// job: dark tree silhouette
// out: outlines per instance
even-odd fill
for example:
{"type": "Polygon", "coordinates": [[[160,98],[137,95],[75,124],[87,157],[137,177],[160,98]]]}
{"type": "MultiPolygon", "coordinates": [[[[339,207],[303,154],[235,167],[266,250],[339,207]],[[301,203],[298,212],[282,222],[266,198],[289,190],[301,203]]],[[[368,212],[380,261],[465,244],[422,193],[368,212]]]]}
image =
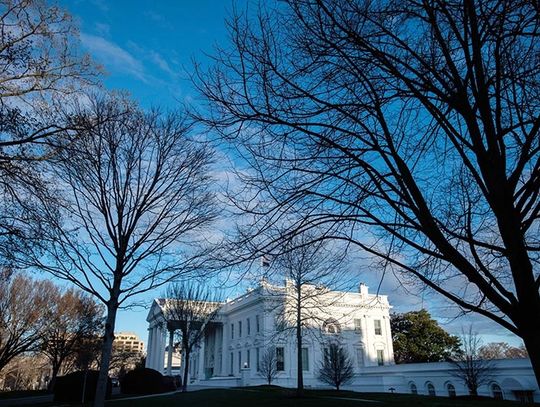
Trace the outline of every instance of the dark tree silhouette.
{"type": "Polygon", "coordinates": [[[47,308],[46,322],[42,327],[42,344],[41,351],[48,359],[51,365],[51,376],[48,389],[53,390],[57,376],[67,361],[74,357],[80,348],[87,345],[88,341],[93,339],[102,331],[103,309],[91,296],[78,290],[70,289],[63,291],[59,288],[55,288],[50,298],[50,302],[47,308]]]}
{"type": "Polygon", "coordinates": [[[540,315],[539,237],[540,195],[540,59],[540,15],[534,2],[522,0],[444,1],[290,0],[273,9],[263,7],[256,16],[237,13],[229,22],[232,46],[218,51],[215,66],[206,73],[199,69],[193,80],[210,103],[199,118],[237,148],[250,167],[238,174],[245,184],[244,193],[233,197],[235,204],[252,218],[244,240],[253,240],[262,250],[279,244],[283,237],[264,234],[270,225],[292,219],[291,234],[325,226],[327,237],[347,240],[377,258],[387,270],[412,277],[463,308],[487,317],[523,338],[540,384],[540,320],[529,315],[540,315]]]}
{"type": "Polygon", "coordinates": [[[0,265],[17,265],[13,251],[24,249],[27,236],[37,238],[41,232],[40,200],[53,198],[47,193],[48,187],[41,162],[50,158],[54,153],[56,135],[70,127],[57,108],[69,97],[92,85],[98,78],[99,71],[88,56],[80,51],[77,28],[67,12],[43,0],[5,0],[1,2],[0,25],[0,265]]]}
{"type": "Polygon", "coordinates": [[[259,373],[266,381],[268,385],[271,385],[273,381],[277,376],[279,372],[277,368],[277,357],[275,347],[270,346],[265,349],[259,362],[259,373]]]}
{"type": "Polygon", "coordinates": [[[197,282],[191,282],[177,283],[169,286],[166,292],[166,302],[164,306],[167,319],[172,324],[174,328],[180,330],[180,340],[182,352],[182,364],[184,369],[183,373],[182,388],[183,393],[187,391],[190,357],[193,350],[203,339],[210,323],[216,318],[220,305],[219,298],[216,293],[207,286],[197,282]]]}
{"type": "Polygon", "coordinates": [[[332,316],[328,311],[333,305],[342,300],[342,294],[329,290],[346,286],[350,279],[343,254],[334,248],[329,247],[328,242],[321,240],[314,242],[313,236],[308,235],[293,237],[282,245],[280,252],[275,254],[267,267],[263,267],[265,271],[264,279],[277,279],[286,281],[284,289],[266,290],[266,295],[278,297],[283,302],[278,312],[278,320],[280,327],[276,335],[281,336],[285,333],[294,332],[297,357],[297,384],[296,393],[297,397],[302,397],[304,388],[302,351],[305,335],[315,335],[320,334],[320,327],[332,316]]]}
{"type": "Polygon", "coordinates": [[[8,275],[0,270],[0,371],[14,358],[27,352],[39,350],[43,343],[45,328],[48,322],[49,310],[56,292],[56,287],[49,281],[35,280],[23,274],[8,275]]]}
{"type": "Polygon", "coordinates": [[[324,351],[324,355],[318,374],[318,379],[325,383],[334,386],[339,391],[340,387],[350,382],[354,377],[354,372],[353,363],[346,351],[337,343],[329,343],[327,348],[324,351]]]}
{"type": "Polygon", "coordinates": [[[77,137],[59,152],[51,171],[62,182],[58,184],[58,195],[64,199],[65,223],[58,222],[53,209],[47,226],[45,255],[32,252],[20,261],[66,280],[93,296],[105,305],[106,312],[99,376],[95,401],[95,406],[102,406],[104,401],[117,312],[120,307],[129,305],[128,301],[139,294],[164,285],[177,278],[200,270],[207,254],[204,232],[215,216],[214,202],[210,187],[209,166],[212,161],[212,152],[206,145],[188,139],[189,125],[180,114],[162,114],[158,111],[144,112],[132,103],[118,97],[93,98],[88,106],[76,111],[77,137]]]}
{"type": "Polygon", "coordinates": [[[467,333],[463,333],[461,337],[461,350],[453,356],[450,361],[454,368],[452,374],[463,381],[469,390],[470,395],[477,396],[479,387],[490,382],[496,372],[496,364],[493,360],[481,358],[481,341],[477,333],[473,332],[471,327],[467,333]]]}

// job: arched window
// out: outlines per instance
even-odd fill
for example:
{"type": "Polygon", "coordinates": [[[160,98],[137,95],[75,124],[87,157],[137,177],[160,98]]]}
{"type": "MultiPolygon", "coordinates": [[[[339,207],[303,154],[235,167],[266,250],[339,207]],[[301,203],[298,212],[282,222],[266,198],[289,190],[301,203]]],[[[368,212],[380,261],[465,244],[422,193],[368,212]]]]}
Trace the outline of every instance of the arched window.
{"type": "Polygon", "coordinates": [[[432,396],[436,396],[436,393],[434,385],[430,382],[427,382],[426,387],[428,394],[428,395],[432,396]]]}
{"type": "Polygon", "coordinates": [[[411,394],[415,394],[414,395],[418,394],[418,392],[417,387],[415,383],[411,382],[410,385],[410,390],[411,394]]]}
{"type": "Polygon", "coordinates": [[[336,319],[330,318],[324,322],[322,327],[324,333],[333,334],[338,334],[342,331],[340,325],[336,319]]]}
{"type": "Polygon", "coordinates": [[[491,386],[491,390],[493,398],[500,400],[502,400],[504,399],[504,395],[501,388],[497,383],[493,383],[491,386]]]}
{"type": "Polygon", "coordinates": [[[446,387],[447,387],[448,396],[451,398],[456,397],[456,392],[454,384],[448,383],[446,387]]]}

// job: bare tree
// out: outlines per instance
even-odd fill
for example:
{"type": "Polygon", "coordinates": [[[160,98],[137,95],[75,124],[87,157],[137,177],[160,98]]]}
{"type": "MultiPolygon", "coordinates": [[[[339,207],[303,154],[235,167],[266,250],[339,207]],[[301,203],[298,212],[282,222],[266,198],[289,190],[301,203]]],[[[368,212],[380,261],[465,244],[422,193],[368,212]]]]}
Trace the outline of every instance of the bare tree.
{"type": "Polygon", "coordinates": [[[180,340],[182,352],[183,377],[182,384],[182,391],[187,392],[190,357],[192,352],[204,338],[210,323],[216,318],[220,306],[219,297],[207,285],[194,281],[173,284],[168,287],[166,294],[165,312],[168,322],[172,324],[171,328],[178,329],[180,333],[180,340]]]}
{"type": "Polygon", "coordinates": [[[318,374],[318,379],[327,384],[334,386],[339,391],[341,386],[351,382],[354,377],[354,370],[353,363],[346,350],[337,343],[331,342],[326,349],[325,347],[324,355],[318,374]]]}
{"type": "Polygon", "coordinates": [[[464,332],[461,337],[461,350],[449,360],[454,367],[452,374],[463,381],[469,390],[470,395],[477,396],[479,387],[490,382],[496,370],[496,363],[489,359],[483,359],[481,356],[481,340],[476,332],[472,332],[472,326],[467,333],[464,332]]]}
{"type": "Polygon", "coordinates": [[[43,170],[41,162],[55,152],[55,135],[71,126],[57,110],[64,98],[73,95],[94,84],[98,77],[99,70],[87,55],[80,53],[77,29],[68,13],[56,6],[50,5],[44,0],[2,0],[1,4],[0,25],[0,264],[14,264],[13,251],[23,250],[28,241],[24,238],[29,234],[33,243],[38,243],[42,225],[39,207],[41,199],[51,199],[47,192],[47,183],[42,175],[43,170]]]}
{"type": "Polygon", "coordinates": [[[479,350],[479,357],[482,359],[504,359],[527,358],[528,356],[525,348],[522,344],[518,347],[512,346],[505,342],[492,342],[481,346],[479,350]]]}
{"type": "Polygon", "coordinates": [[[265,349],[259,362],[259,373],[266,381],[268,385],[271,385],[273,381],[277,376],[279,372],[277,366],[277,357],[275,347],[270,346],[265,349]]]}
{"type": "Polygon", "coordinates": [[[48,322],[49,308],[54,297],[55,289],[54,285],[48,281],[35,280],[23,274],[6,277],[5,273],[0,271],[0,319],[0,371],[14,358],[25,353],[39,350],[42,344],[44,329],[48,322]]]}
{"type": "Polygon", "coordinates": [[[189,125],[180,114],[173,113],[166,115],[156,111],[146,113],[125,99],[113,96],[92,99],[88,106],[79,110],[75,116],[77,123],[77,137],[61,151],[51,170],[58,181],[58,195],[64,198],[65,223],[58,222],[53,212],[47,227],[45,255],[33,254],[22,259],[26,263],[66,280],[93,296],[105,305],[106,313],[99,376],[95,401],[96,406],[102,406],[104,401],[117,312],[120,307],[129,305],[128,301],[139,294],[161,286],[180,276],[200,270],[206,254],[204,232],[215,216],[214,202],[210,187],[209,166],[212,161],[212,152],[206,145],[188,139],[189,125]]]}
{"type": "Polygon", "coordinates": [[[42,326],[43,342],[41,351],[48,359],[51,365],[51,376],[48,387],[53,390],[56,378],[67,360],[73,357],[82,346],[86,346],[88,341],[95,337],[102,329],[102,322],[103,308],[96,303],[92,297],[78,290],[72,289],[62,291],[57,288],[50,299],[50,304],[46,318],[47,323],[42,326]]]}
{"type": "Polygon", "coordinates": [[[345,239],[380,260],[385,269],[410,277],[457,304],[462,310],[482,314],[524,339],[537,379],[540,384],[540,319],[528,316],[540,314],[539,238],[540,194],[540,106],[539,13],[533,1],[439,1],[291,0],[273,9],[263,7],[256,16],[238,13],[229,22],[232,46],[217,52],[217,64],[206,73],[199,69],[194,81],[209,102],[206,112],[197,116],[237,148],[250,167],[239,173],[246,189],[233,200],[242,211],[253,216],[244,240],[253,239],[262,250],[280,244],[283,236],[268,236],[264,230],[294,213],[296,217],[289,234],[325,226],[327,238],[345,239]]]}
{"type": "MultiPolygon", "coordinates": [[[[344,262],[344,255],[335,247],[331,248],[324,240],[314,241],[314,237],[310,235],[301,235],[292,238],[281,247],[281,252],[274,255],[270,267],[266,268],[265,278],[280,278],[286,281],[284,290],[267,290],[266,294],[279,296],[282,301],[278,317],[280,326],[277,332],[278,336],[289,331],[294,332],[297,356],[297,397],[302,397],[304,388],[303,377],[304,364],[302,351],[305,335],[313,335],[320,339],[321,327],[333,316],[330,312],[332,306],[342,299],[340,294],[329,290],[345,286],[350,276],[344,262]]],[[[339,326],[336,322],[333,326],[339,326]]]]}

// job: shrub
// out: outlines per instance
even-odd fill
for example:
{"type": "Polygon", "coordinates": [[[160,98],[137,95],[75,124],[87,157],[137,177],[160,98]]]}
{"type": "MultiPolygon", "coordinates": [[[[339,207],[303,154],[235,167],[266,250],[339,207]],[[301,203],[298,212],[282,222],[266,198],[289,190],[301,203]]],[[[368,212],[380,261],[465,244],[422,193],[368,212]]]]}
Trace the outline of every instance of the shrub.
{"type": "Polygon", "coordinates": [[[153,394],[167,392],[177,390],[173,378],[165,377],[160,373],[153,369],[145,368],[141,368],[127,372],[120,382],[121,388],[121,392],[124,394],[137,394],[141,395],[146,394],[153,394]]]}
{"type": "MultiPolygon", "coordinates": [[[[90,401],[94,400],[99,372],[91,370],[86,372],[82,371],[75,372],[64,376],[57,377],[53,390],[54,394],[54,401],[79,402],[82,400],[84,390],[84,401],[90,401]]],[[[112,386],[110,377],[108,380],[106,398],[110,398],[112,386]]]]}

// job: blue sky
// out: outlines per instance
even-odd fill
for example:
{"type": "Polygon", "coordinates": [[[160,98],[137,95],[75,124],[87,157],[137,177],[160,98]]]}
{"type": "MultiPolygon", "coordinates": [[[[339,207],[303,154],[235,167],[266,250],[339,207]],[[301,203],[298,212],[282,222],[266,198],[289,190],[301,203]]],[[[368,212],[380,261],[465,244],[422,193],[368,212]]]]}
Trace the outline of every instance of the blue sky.
{"type": "MultiPolygon", "coordinates": [[[[232,9],[233,0],[163,0],[159,1],[125,0],[61,0],[60,4],[72,14],[80,28],[81,45],[85,51],[91,54],[94,60],[102,65],[107,73],[104,81],[107,88],[127,90],[143,107],[157,106],[174,109],[182,102],[196,103],[197,94],[189,80],[193,57],[204,66],[211,62],[206,54],[211,54],[215,44],[227,45],[227,33],[225,19],[232,9]]],[[[485,335],[484,341],[505,341],[519,345],[519,340],[497,325],[479,317],[453,319],[448,316],[457,315],[457,311],[438,297],[427,294],[419,296],[402,290],[394,276],[386,276],[381,286],[380,293],[389,295],[390,302],[395,306],[394,310],[400,312],[425,307],[442,322],[447,329],[457,334],[470,323],[474,321],[474,328],[485,335]]],[[[134,331],[146,342],[147,332],[146,315],[151,299],[159,295],[161,290],[136,298],[137,302],[147,306],[120,311],[117,321],[117,331],[134,331]]],[[[370,285],[370,291],[376,291],[381,277],[373,272],[362,273],[362,279],[370,285]]],[[[238,6],[242,7],[250,0],[235,0],[238,6]]]]}
{"type": "MultiPolygon", "coordinates": [[[[72,15],[80,29],[80,39],[83,50],[89,53],[96,62],[102,65],[106,73],[103,81],[108,89],[121,89],[127,91],[144,107],[156,106],[173,109],[178,108],[180,103],[186,101],[192,102],[196,94],[190,82],[188,73],[192,66],[192,58],[205,65],[210,61],[205,54],[211,53],[216,42],[224,42],[227,36],[225,18],[232,8],[232,1],[205,0],[188,1],[94,0],[63,0],[58,3],[72,15]]],[[[120,310],[117,321],[117,331],[134,331],[146,342],[147,337],[146,308],[140,306],[127,310],[120,310]]],[[[135,299],[138,303],[147,304],[164,290],[157,290],[135,299]]]]}

